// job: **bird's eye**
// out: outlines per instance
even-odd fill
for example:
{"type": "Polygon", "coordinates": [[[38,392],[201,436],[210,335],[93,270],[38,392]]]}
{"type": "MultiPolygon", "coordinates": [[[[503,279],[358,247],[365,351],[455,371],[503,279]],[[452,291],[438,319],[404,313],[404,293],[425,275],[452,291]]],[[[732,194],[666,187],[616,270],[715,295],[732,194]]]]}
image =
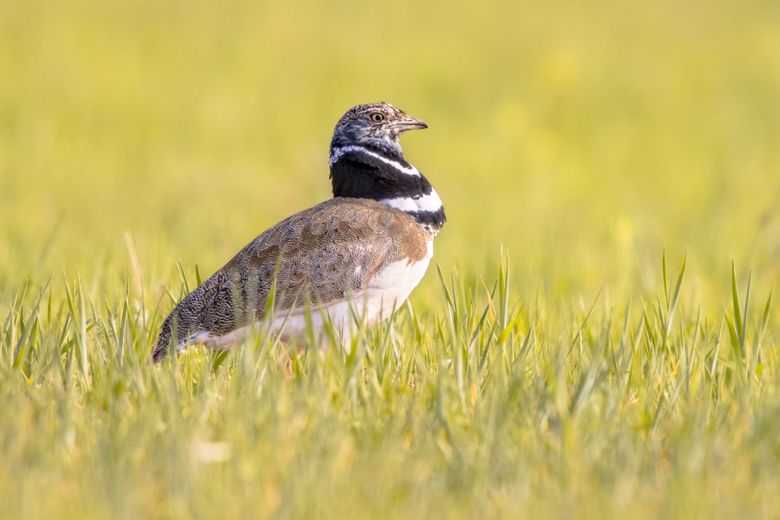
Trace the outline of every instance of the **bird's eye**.
{"type": "Polygon", "coordinates": [[[375,123],[378,123],[383,121],[384,120],[384,116],[383,114],[378,112],[375,112],[370,115],[370,119],[375,123]]]}

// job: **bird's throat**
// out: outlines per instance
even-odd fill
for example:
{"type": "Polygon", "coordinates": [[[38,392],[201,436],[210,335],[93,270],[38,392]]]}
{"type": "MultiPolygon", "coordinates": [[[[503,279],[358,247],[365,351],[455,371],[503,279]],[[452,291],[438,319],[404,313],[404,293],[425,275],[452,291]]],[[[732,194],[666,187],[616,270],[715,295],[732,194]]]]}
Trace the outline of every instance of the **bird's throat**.
{"type": "Polygon", "coordinates": [[[400,157],[387,156],[376,150],[360,146],[332,147],[330,162],[332,189],[334,197],[349,197],[373,199],[406,212],[413,216],[421,224],[435,232],[443,226],[446,219],[442,202],[428,180],[413,166],[400,157]]]}

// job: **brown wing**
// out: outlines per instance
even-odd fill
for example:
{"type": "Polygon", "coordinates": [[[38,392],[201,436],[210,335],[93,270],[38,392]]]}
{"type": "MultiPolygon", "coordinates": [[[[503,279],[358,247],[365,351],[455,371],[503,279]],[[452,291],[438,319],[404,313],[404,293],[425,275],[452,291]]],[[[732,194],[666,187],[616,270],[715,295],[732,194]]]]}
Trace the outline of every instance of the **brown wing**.
{"type": "Polygon", "coordinates": [[[155,361],[164,358],[172,339],[177,343],[192,333],[206,331],[218,335],[227,334],[257,317],[262,317],[268,296],[276,279],[275,310],[284,311],[308,301],[315,305],[335,302],[364,289],[371,277],[392,262],[406,258],[412,261],[421,260],[427,253],[427,233],[406,213],[367,199],[336,198],[294,215],[260,235],[243,249],[229,262],[179,303],[163,324],[153,355],[155,361]]]}

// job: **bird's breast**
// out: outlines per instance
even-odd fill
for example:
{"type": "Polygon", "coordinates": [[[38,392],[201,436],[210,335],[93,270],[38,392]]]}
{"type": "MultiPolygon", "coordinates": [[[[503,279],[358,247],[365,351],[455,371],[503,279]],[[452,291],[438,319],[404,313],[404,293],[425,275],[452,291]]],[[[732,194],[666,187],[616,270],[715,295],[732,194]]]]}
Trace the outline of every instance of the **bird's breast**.
{"type": "Polygon", "coordinates": [[[405,258],[388,264],[369,281],[363,297],[367,311],[367,315],[371,316],[375,319],[385,319],[407,299],[412,291],[419,283],[426,272],[433,254],[433,236],[427,240],[427,253],[423,258],[416,260],[405,258]]]}

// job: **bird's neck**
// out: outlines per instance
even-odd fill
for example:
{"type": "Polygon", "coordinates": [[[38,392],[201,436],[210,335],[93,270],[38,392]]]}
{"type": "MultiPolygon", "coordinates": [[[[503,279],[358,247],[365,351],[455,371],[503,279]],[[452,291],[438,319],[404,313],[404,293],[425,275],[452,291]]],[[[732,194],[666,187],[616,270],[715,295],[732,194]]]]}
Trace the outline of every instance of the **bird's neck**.
{"type": "Polygon", "coordinates": [[[446,220],[443,206],[440,198],[427,179],[413,166],[404,160],[402,155],[362,145],[331,146],[330,157],[330,171],[334,197],[349,197],[373,199],[392,207],[402,210],[414,217],[424,227],[435,233],[442,227],[446,220]]]}

